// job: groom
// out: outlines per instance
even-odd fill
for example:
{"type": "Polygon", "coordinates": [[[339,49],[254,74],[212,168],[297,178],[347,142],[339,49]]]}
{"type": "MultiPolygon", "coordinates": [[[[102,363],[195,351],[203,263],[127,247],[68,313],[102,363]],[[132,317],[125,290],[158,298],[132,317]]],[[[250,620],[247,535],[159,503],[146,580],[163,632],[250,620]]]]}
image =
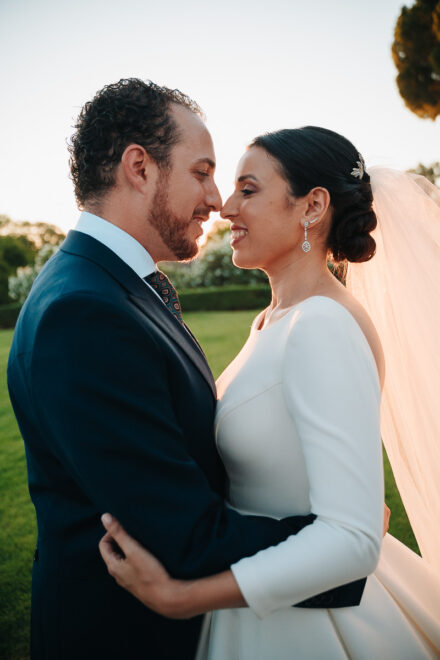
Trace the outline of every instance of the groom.
{"type": "MultiPolygon", "coordinates": [[[[31,496],[37,512],[38,540],[34,558],[32,598],[32,659],[45,660],[147,658],[188,660],[194,656],[201,620],[167,620],[148,610],[113,581],[99,555],[98,543],[103,533],[99,515],[108,510],[120,520],[126,530],[158,556],[172,575],[182,578],[198,577],[221,571],[240,558],[281,541],[313,521],[314,515],[278,521],[263,517],[241,516],[224,505],[225,474],[214,445],[213,422],[216,397],[214,380],[199,345],[183,322],[178,298],[170,282],[156,270],[156,262],[195,258],[202,224],[222,203],[213,178],[215,163],[213,144],[196,104],[182,93],[132,78],[103,88],[81,111],[71,145],[71,169],[78,204],[84,209],[77,226],[37,278],[17,323],[7,371],[10,395],[25,443],[31,496]]],[[[364,584],[363,580],[311,599],[304,606],[321,607],[359,604],[364,584]]]]}

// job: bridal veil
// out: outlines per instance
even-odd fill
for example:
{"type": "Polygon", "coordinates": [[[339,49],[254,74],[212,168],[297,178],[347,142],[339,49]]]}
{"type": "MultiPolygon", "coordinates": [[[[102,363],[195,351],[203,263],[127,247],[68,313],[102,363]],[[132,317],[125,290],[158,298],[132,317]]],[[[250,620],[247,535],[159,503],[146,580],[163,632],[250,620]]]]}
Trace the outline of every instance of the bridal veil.
{"type": "Polygon", "coordinates": [[[378,167],[369,169],[378,224],[373,234],[377,244],[376,256],[368,263],[350,264],[347,285],[369,313],[382,340],[386,361],[386,376],[382,402],[382,436],[400,494],[424,559],[440,579],[440,275],[440,190],[423,177],[378,167]]]}

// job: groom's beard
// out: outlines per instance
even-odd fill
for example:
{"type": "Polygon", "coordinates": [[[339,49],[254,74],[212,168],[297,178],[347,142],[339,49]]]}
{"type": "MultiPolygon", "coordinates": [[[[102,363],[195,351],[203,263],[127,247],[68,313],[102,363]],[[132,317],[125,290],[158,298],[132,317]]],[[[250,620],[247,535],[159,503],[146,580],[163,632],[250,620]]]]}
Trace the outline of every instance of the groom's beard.
{"type": "Polygon", "coordinates": [[[168,206],[168,182],[166,178],[157,185],[152,204],[152,208],[149,219],[151,224],[158,232],[167,248],[176,256],[179,261],[185,260],[189,260],[197,256],[199,249],[196,239],[192,239],[188,238],[188,229],[194,221],[193,218],[183,218],[178,216],[171,211],[168,206]]]}

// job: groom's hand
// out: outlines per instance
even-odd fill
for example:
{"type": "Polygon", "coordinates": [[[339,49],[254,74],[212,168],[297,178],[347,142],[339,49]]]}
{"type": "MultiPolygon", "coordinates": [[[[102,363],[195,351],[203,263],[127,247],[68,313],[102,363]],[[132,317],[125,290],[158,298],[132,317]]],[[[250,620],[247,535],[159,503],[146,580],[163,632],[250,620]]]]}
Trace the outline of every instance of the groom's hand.
{"type": "Polygon", "coordinates": [[[161,563],[132,537],[128,534],[116,519],[108,514],[103,514],[102,522],[107,532],[99,543],[99,549],[110,574],[120,586],[124,588],[141,601],[144,605],[165,617],[174,618],[189,618],[195,614],[188,611],[187,601],[183,597],[186,591],[184,582],[172,579],[161,563]]]}
{"type": "Polygon", "coordinates": [[[176,619],[187,619],[213,610],[248,606],[231,571],[228,570],[218,574],[194,580],[178,580],[171,578],[161,563],[148,551],[127,533],[116,519],[109,514],[104,514],[101,519],[108,533],[100,540],[99,549],[111,576],[122,586],[149,608],[166,617],[176,619]]]}
{"type": "Polygon", "coordinates": [[[389,524],[391,512],[388,506],[384,502],[384,512],[383,533],[383,537],[385,536],[389,529],[389,524]]]}

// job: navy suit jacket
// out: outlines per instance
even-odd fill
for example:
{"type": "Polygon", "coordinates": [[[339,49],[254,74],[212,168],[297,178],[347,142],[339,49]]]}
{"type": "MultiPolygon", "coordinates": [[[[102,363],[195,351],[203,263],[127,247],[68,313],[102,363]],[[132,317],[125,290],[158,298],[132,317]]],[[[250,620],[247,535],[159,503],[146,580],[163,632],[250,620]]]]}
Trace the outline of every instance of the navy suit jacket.
{"type": "MultiPolygon", "coordinates": [[[[216,393],[212,375],[199,345],[130,267],[97,240],[72,230],[58,252],[40,273],[22,310],[15,331],[8,367],[8,382],[12,404],[25,442],[30,493],[37,513],[38,539],[33,571],[32,608],[32,659],[52,660],[111,658],[191,659],[194,655],[201,622],[200,617],[185,621],[168,620],[152,612],[113,582],[99,554],[98,543],[104,531],[99,516],[107,510],[119,519],[127,531],[158,556],[173,577],[194,578],[224,570],[240,558],[281,541],[313,521],[314,515],[277,521],[269,518],[239,515],[224,504],[225,472],[216,450],[213,429],[216,393]]],[[[311,608],[358,604],[364,584],[363,580],[316,597],[303,604],[311,608]]]]}

